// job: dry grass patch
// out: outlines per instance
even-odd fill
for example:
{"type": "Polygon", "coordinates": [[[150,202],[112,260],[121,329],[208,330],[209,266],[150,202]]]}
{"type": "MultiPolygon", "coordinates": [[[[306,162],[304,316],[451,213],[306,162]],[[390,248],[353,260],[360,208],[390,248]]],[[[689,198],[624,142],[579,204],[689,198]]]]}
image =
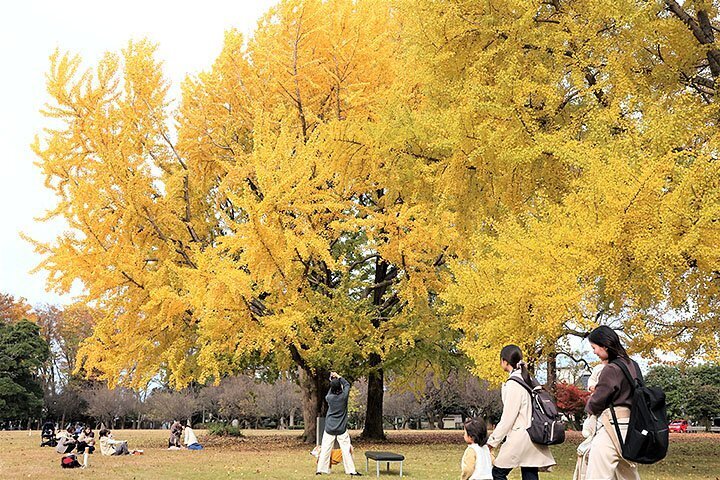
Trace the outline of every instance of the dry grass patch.
{"type": "MultiPolygon", "coordinates": [[[[0,432],[0,467],[3,479],[89,479],[106,478],[110,480],[135,479],[139,480],[218,479],[314,479],[315,460],[309,453],[311,448],[299,441],[299,431],[245,431],[243,439],[207,438],[202,431],[196,432],[208,448],[202,451],[166,451],[168,431],[158,430],[116,430],[116,438],[129,440],[129,447],[145,449],[145,455],[118,457],[104,457],[96,453],[91,458],[91,468],[84,470],[62,470],[59,465],[60,456],[50,447],[39,448],[40,432],[0,432]]],[[[355,449],[354,459],[360,473],[365,471],[364,450],[389,450],[405,454],[404,479],[455,480],[459,477],[459,463],[464,447],[461,433],[457,431],[404,431],[388,433],[388,443],[360,442],[356,432],[351,432],[355,449]]],[[[720,435],[672,434],[670,456],[658,465],[641,468],[642,480],[720,479],[720,435]]],[[[541,480],[570,480],[575,461],[574,449],[580,439],[572,431],[566,444],[552,448],[558,464],[554,472],[541,475],[541,480]]],[[[324,478],[346,478],[340,466],[334,466],[334,475],[324,478]]],[[[398,478],[396,466],[392,476],[383,473],[380,478],[398,478]]]]}

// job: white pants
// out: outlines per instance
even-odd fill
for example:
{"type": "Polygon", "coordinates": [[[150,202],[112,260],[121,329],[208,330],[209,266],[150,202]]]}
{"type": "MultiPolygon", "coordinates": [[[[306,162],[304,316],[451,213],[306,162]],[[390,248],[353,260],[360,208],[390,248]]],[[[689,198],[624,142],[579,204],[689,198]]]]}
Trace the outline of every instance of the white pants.
{"type": "Polygon", "coordinates": [[[346,474],[354,474],[356,471],[351,451],[351,443],[349,433],[346,431],[339,435],[332,435],[326,432],[323,433],[320,453],[318,459],[317,468],[317,472],[326,473],[330,473],[330,460],[332,448],[336,438],[341,450],[344,469],[346,474]]]}
{"type": "MultiPolygon", "coordinates": [[[[590,480],[641,480],[636,465],[630,463],[622,457],[607,429],[601,426],[593,439],[589,454],[589,458],[585,479],[590,480]]],[[[627,430],[627,419],[623,420],[621,419],[619,423],[621,434],[625,437],[627,430]]]]}

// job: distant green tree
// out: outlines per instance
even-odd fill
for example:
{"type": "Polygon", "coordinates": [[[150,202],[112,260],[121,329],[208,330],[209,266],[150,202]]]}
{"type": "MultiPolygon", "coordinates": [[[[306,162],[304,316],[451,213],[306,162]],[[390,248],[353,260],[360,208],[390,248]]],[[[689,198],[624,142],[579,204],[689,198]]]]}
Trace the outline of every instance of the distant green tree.
{"type": "Polygon", "coordinates": [[[714,385],[702,384],[697,385],[693,385],[687,395],[688,399],[687,406],[687,413],[692,419],[700,421],[706,427],[706,431],[710,431],[710,419],[720,413],[720,387],[714,385]]]}
{"type": "Polygon", "coordinates": [[[0,420],[22,420],[37,416],[41,413],[43,401],[43,390],[38,377],[39,370],[48,359],[50,354],[48,344],[40,335],[40,329],[36,324],[26,320],[22,320],[15,322],[0,322],[0,420]]]}
{"type": "Polygon", "coordinates": [[[651,368],[645,378],[647,385],[661,387],[665,391],[668,408],[668,417],[671,419],[688,417],[709,427],[711,418],[720,415],[720,365],[709,363],[701,365],[683,368],[677,366],[659,365],[651,368]]]}
{"type": "Polygon", "coordinates": [[[720,365],[708,363],[688,368],[687,373],[688,378],[695,384],[700,385],[711,385],[720,388],[720,365]]]}

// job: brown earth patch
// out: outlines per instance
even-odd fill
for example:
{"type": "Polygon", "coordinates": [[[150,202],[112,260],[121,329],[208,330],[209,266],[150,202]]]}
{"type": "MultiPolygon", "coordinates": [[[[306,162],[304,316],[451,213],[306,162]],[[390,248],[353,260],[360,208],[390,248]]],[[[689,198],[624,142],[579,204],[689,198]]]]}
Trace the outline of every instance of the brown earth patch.
{"type": "MultiPolygon", "coordinates": [[[[208,447],[239,451],[265,451],[271,449],[311,450],[313,445],[304,443],[299,435],[278,435],[269,431],[266,435],[256,432],[251,435],[242,437],[218,437],[207,435],[201,436],[201,443],[208,447]]],[[[464,445],[462,431],[427,430],[429,431],[390,431],[386,432],[387,437],[386,441],[368,440],[363,439],[356,434],[352,435],[352,444],[359,447],[391,445],[464,445]]],[[[671,443],[691,443],[711,441],[715,444],[720,445],[720,434],[712,433],[692,433],[688,434],[670,434],[671,443]]],[[[566,431],[566,442],[573,444],[579,444],[583,438],[580,431],[566,431]]]]}

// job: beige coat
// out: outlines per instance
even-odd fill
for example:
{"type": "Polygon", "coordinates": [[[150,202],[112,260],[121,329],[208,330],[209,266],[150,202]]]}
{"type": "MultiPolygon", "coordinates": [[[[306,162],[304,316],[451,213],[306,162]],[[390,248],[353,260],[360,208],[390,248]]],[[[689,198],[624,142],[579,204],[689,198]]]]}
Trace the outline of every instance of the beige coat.
{"type": "Polygon", "coordinates": [[[126,441],[121,441],[115,440],[107,436],[102,436],[99,440],[100,446],[100,450],[102,455],[110,456],[115,455],[116,445],[126,443],[126,441]]]}
{"type": "MultiPolygon", "coordinates": [[[[548,446],[535,444],[531,440],[526,430],[531,424],[531,396],[523,386],[514,381],[507,381],[502,388],[503,411],[500,421],[486,443],[496,449],[504,439],[506,439],[495,459],[494,465],[500,468],[533,467],[548,467],[556,464],[548,446]]],[[[510,375],[520,377],[520,371],[515,371],[510,375]]]]}

